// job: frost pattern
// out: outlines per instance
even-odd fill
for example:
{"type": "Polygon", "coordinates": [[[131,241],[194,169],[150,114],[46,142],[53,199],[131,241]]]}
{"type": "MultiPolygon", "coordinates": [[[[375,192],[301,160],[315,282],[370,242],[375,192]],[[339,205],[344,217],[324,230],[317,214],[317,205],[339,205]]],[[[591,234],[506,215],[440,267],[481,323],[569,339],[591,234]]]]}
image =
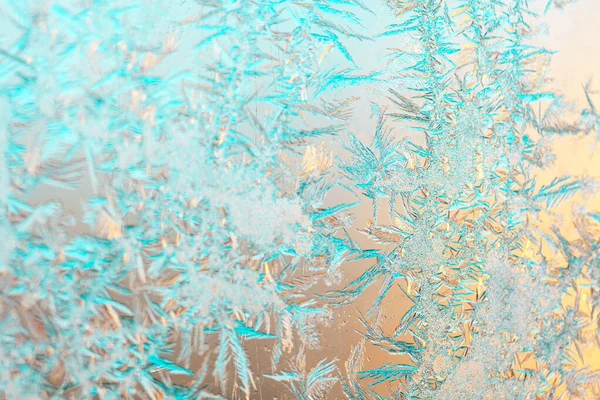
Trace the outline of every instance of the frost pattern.
{"type": "Polygon", "coordinates": [[[561,176],[543,183],[539,173],[553,166],[552,139],[559,136],[599,136],[599,124],[592,82],[583,87],[588,100],[577,121],[568,120],[567,100],[551,90],[545,71],[553,52],[532,45],[538,14],[574,1],[480,0],[387,0],[383,11],[357,0],[238,0],[156,1],[2,0],[0,59],[0,233],[0,399],[70,398],[254,398],[265,377],[298,399],[329,399],[338,381],[347,399],[447,399],[598,398],[600,377],[587,356],[598,351],[600,213],[580,207],[573,210],[575,234],[567,234],[559,208],[580,193],[595,193],[598,183],[588,176],[561,176]],[[362,339],[347,356],[311,363],[306,353],[320,348],[322,328],[373,285],[379,285],[378,296],[360,322],[362,339]],[[343,92],[365,86],[376,89],[369,93],[376,128],[371,145],[361,143],[348,124],[358,99],[343,92]],[[347,188],[372,205],[372,220],[357,230],[373,243],[372,249],[358,244],[352,230],[354,201],[330,202],[333,187],[347,188]],[[396,39],[383,70],[364,71],[348,42],[367,43],[396,39]],[[381,327],[390,290],[399,287],[411,305],[391,332],[381,327]],[[255,341],[268,343],[272,374],[253,371],[247,349],[255,341]],[[381,32],[366,32],[360,18],[374,12],[392,13],[398,20],[381,32]],[[390,360],[376,368],[363,368],[363,359],[372,346],[386,351],[390,360]],[[349,284],[344,273],[356,260],[369,260],[373,266],[349,284]],[[347,151],[334,155],[325,140],[342,134],[347,151]],[[419,134],[423,140],[407,140],[401,132],[419,134]]]}
{"type": "MultiPolygon", "coordinates": [[[[362,251],[374,260],[373,266],[343,290],[330,292],[330,298],[341,305],[358,298],[370,285],[379,285],[379,294],[365,319],[363,333],[366,342],[389,352],[391,361],[374,369],[362,369],[361,360],[368,351],[363,343],[356,347],[347,364],[348,377],[343,387],[347,397],[357,399],[386,398],[402,399],[472,399],[597,398],[600,394],[598,370],[590,365],[597,347],[598,303],[597,224],[597,213],[580,210],[573,216],[578,236],[569,240],[563,235],[556,209],[579,192],[595,192],[597,181],[585,176],[558,177],[547,185],[538,182],[539,171],[552,167],[552,136],[588,134],[596,131],[595,108],[590,97],[590,85],[584,86],[589,103],[578,122],[566,122],[568,113],[559,94],[551,92],[544,71],[552,52],[532,45],[537,15],[526,1],[463,0],[455,2],[440,0],[387,2],[399,20],[380,35],[397,37],[409,47],[393,49],[382,89],[392,103],[377,110],[378,125],[370,147],[351,137],[347,148],[352,154],[342,168],[355,188],[373,203],[373,220],[363,231],[377,248],[362,251]],[[412,306],[390,331],[382,327],[385,300],[393,287],[400,287],[412,306]],[[422,142],[397,139],[399,127],[422,134],[422,142]]],[[[547,7],[564,6],[566,2],[550,2],[547,7]]]]}
{"type": "MultiPolygon", "coordinates": [[[[330,153],[314,140],[341,133],[351,100],[319,101],[315,94],[355,83],[352,69],[320,71],[321,58],[335,47],[352,67],[353,62],[341,38],[369,39],[352,31],[358,22],[354,14],[320,0],[303,2],[199,0],[195,2],[141,1],[39,1],[3,0],[3,26],[7,26],[1,53],[3,114],[1,149],[2,261],[1,339],[2,359],[0,393],[5,398],[213,398],[208,385],[213,374],[222,396],[249,396],[256,384],[244,345],[251,340],[271,340],[274,369],[283,354],[300,349],[294,338],[300,336],[301,348],[315,348],[319,335],[317,323],[328,318],[329,310],[309,292],[319,281],[334,281],[346,251],[334,234],[349,223],[344,206],[325,208],[323,199],[334,183],[330,153]],[[52,200],[33,202],[35,191],[51,192],[52,200]],[[71,201],[86,192],[81,213],[71,201]]],[[[326,360],[314,367],[312,379],[330,379],[332,365],[326,360]]],[[[348,1],[343,4],[364,11],[360,1],[348,1]]],[[[314,393],[323,393],[328,385],[318,384],[314,393]]]]}

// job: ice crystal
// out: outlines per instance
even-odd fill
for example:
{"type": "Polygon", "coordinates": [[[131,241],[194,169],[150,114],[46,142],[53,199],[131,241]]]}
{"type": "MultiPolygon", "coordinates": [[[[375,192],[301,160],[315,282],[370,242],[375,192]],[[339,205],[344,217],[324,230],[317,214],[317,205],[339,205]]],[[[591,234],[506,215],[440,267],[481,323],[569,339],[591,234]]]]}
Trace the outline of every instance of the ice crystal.
{"type": "Polygon", "coordinates": [[[573,233],[560,220],[561,206],[599,187],[595,179],[575,174],[544,179],[554,162],[553,137],[598,137],[600,124],[591,81],[583,86],[587,104],[569,121],[569,100],[554,91],[546,72],[553,51],[533,45],[539,15],[575,1],[479,0],[395,0],[378,9],[358,0],[230,0],[160,1],[3,0],[0,34],[0,399],[70,398],[260,398],[265,380],[303,400],[336,398],[335,385],[350,399],[593,398],[600,396],[598,369],[591,366],[588,354],[598,349],[600,213],[581,207],[572,209],[573,233]],[[359,320],[361,338],[348,353],[312,359],[336,313],[357,304],[370,286],[379,291],[359,320]],[[365,91],[375,123],[372,142],[366,145],[350,123],[365,91]],[[382,65],[369,69],[351,45],[395,41],[382,65]],[[353,226],[356,201],[331,196],[340,187],[372,208],[372,218],[363,226],[353,226]],[[258,342],[266,343],[270,372],[255,369],[250,349],[258,342]],[[369,32],[363,19],[380,13],[397,19],[381,31],[369,32]],[[397,287],[410,304],[406,312],[391,315],[388,299],[397,287]],[[373,368],[362,361],[374,346],[390,356],[373,368]],[[349,282],[351,260],[372,263],[362,275],[349,282]],[[342,135],[343,152],[326,141],[342,135]],[[396,318],[393,331],[382,327],[384,318],[396,318]],[[359,246],[355,231],[367,237],[359,246]]]}
{"type": "MultiPolygon", "coordinates": [[[[235,1],[160,2],[152,1],[3,1],[2,84],[3,102],[1,158],[2,250],[2,395],[8,398],[72,397],[129,398],[194,398],[207,395],[208,373],[214,375],[224,396],[237,395],[235,385],[248,397],[255,384],[244,342],[276,339],[272,353],[274,365],[295,346],[294,334],[309,348],[318,344],[317,322],[328,317],[328,309],[311,297],[309,288],[339,267],[346,251],[333,234],[349,222],[343,207],[327,209],[323,199],[334,182],[328,150],[310,145],[317,137],[340,133],[350,101],[307,101],[316,94],[368,80],[348,70],[319,72],[319,63],[335,47],[354,69],[354,63],[344,44],[344,39],[369,40],[352,29],[359,26],[355,13],[325,2],[235,1]],[[54,197],[68,201],[77,195],[84,201],[82,213],[57,201],[36,201],[35,190],[53,191],[54,197]],[[191,359],[206,357],[208,369],[191,370],[191,359]],[[183,387],[176,375],[191,376],[183,387]],[[304,153],[304,169],[296,167],[304,153]]],[[[366,6],[351,0],[340,4],[365,12],[366,6]]],[[[323,363],[314,373],[330,375],[331,365],[323,363]]],[[[316,393],[323,393],[327,385],[317,384],[316,393]]]]}
{"type": "MultiPolygon", "coordinates": [[[[382,36],[398,36],[400,41],[417,42],[408,50],[394,49],[381,90],[388,93],[390,108],[382,110],[371,148],[350,137],[348,150],[352,153],[343,168],[354,187],[374,203],[373,221],[363,230],[382,250],[364,249],[376,263],[344,290],[330,293],[333,300],[343,304],[360,296],[370,285],[381,285],[362,334],[372,344],[402,358],[369,370],[357,371],[353,365],[343,389],[349,398],[399,398],[480,399],[511,398],[589,398],[598,395],[598,372],[585,366],[581,347],[594,348],[598,317],[581,309],[599,294],[586,274],[593,268],[592,253],[571,254],[571,244],[556,227],[550,233],[539,218],[554,215],[554,209],[583,190],[596,190],[597,182],[586,177],[562,176],[545,185],[537,182],[538,169],[552,165],[551,135],[588,133],[596,130],[589,84],[585,88],[589,106],[578,123],[567,123],[561,96],[552,92],[534,65],[547,65],[550,51],[530,45],[536,16],[527,1],[428,1],[388,2],[400,21],[387,27],[382,36]],[[399,285],[412,305],[391,333],[380,328],[386,296],[399,285]],[[390,131],[399,127],[422,133],[422,143],[394,140],[390,131]],[[381,198],[389,198],[389,210],[383,211],[379,205],[381,198]],[[564,263],[560,268],[549,260],[551,252],[564,263]],[[388,384],[376,394],[360,383],[366,380],[370,389],[388,384]],[[589,282],[595,289],[586,291],[589,282]],[[380,218],[384,211],[390,218],[380,218]]],[[[549,2],[548,7],[567,5],[563,2],[549,2]]],[[[580,235],[594,237],[581,228],[580,235]]]]}

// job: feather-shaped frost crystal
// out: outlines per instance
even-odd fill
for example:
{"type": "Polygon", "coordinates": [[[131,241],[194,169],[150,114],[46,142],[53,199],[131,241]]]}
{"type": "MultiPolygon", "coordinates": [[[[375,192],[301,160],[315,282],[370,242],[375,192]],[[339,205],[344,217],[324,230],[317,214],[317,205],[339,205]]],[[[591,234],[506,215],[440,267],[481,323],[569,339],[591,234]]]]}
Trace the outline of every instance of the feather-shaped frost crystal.
{"type": "Polygon", "coordinates": [[[554,52],[534,44],[542,16],[587,3],[591,0],[398,0],[377,4],[355,0],[199,0],[178,2],[155,0],[1,0],[0,27],[0,399],[194,399],[198,398],[399,399],[509,399],[596,398],[600,396],[598,327],[600,300],[598,253],[600,218],[593,199],[599,184],[593,174],[552,169],[561,160],[559,140],[590,141],[593,155],[600,127],[593,81],[583,84],[584,104],[576,106],[553,86],[547,71],[554,52]],[[361,118],[371,109],[372,132],[364,132],[361,118]]]}

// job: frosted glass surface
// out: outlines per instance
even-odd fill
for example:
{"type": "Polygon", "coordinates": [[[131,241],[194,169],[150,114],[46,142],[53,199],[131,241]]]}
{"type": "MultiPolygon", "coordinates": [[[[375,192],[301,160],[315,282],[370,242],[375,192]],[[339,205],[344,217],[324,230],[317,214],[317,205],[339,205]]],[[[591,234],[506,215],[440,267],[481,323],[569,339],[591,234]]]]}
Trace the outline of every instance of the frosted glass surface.
{"type": "Polygon", "coordinates": [[[599,97],[594,77],[600,72],[600,4],[591,0],[0,0],[0,399],[20,399],[593,399],[600,398],[600,306],[599,97]]]}

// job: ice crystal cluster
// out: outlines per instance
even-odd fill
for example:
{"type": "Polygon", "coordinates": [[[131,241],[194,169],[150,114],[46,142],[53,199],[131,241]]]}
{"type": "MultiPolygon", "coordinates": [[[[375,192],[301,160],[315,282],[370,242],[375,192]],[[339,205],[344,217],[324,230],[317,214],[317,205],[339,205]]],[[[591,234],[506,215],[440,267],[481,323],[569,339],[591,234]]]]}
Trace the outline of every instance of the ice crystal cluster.
{"type": "Polygon", "coordinates": [[[600,213],[582,205],[565,210],[564,205],[583,194],[593,196],[598,186],[593,177],[572,175],[543,180],[553,170],[553,138],[599,138],[600,126],[592,82],[583,86],[587,101],[574,117],[568,100],[554,90],[547,70],[553,51],[534,46],[540,16],[573,0],[387,0],[383,3],[355,0],[0,0],[0,399],[201,399],[205,398],[396,399],[599,399],[600,213]],[[359,306],[372,287],[378,292],[358,321],[353,348],[338,354],[321,353],[342,312],[359,306]],[[375,127],[369,145],[353,133],[352,116],[366,111],[356,104],[370,104],[375,127]],[[361,51],[382,41],[395,44],[376,68],[361,64],[361,51]],[[376,15],[396,19],[392,25],[369,28],[363,21],[376,15]],[[358,203],[368,204],[372,217],[362,226],[356,226],[358,203]],[[364,363],[372,349],[384,350],[386,360],[373,367],[364,363]],[[401,290],[409,308],[388,302],[392,290],[401,290]],[[356,262],[366,263],[367,270],[354,280],[356,262]],[[269,364],[268,371],[256,370],[252,358],[269,364]],[[394,309],[394,330],[382,325],[394,309]],[[259,344],[266,351],[249,354],[259,344]]]}

